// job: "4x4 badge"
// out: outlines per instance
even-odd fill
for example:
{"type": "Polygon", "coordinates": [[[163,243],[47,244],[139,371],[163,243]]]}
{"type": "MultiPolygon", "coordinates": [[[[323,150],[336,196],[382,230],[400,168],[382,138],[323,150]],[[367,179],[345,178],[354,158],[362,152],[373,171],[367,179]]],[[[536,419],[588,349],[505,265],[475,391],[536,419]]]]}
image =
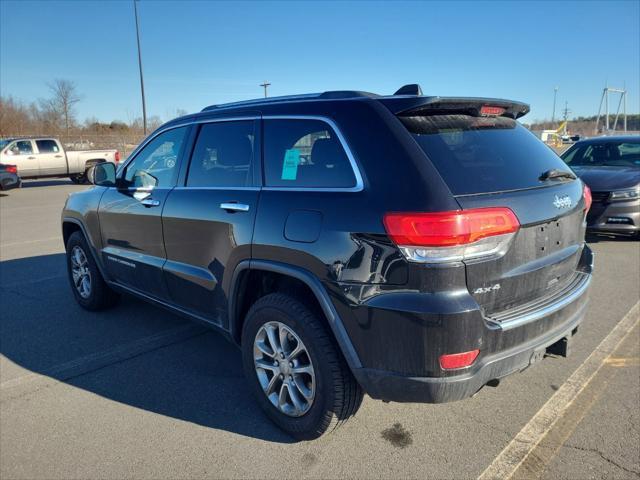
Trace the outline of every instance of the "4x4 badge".
{"type": "Polygon", "coordinates": [[[568,195],[564,195],[560,197],[556,194],[553,204],[558,209],[571,207],[572,203],[571,199],[568,195]]]}

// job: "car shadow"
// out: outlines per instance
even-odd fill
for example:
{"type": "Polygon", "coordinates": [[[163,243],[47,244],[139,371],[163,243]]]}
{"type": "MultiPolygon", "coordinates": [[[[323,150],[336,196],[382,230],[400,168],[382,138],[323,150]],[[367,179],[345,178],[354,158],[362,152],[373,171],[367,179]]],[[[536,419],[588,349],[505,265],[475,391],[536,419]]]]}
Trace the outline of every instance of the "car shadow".
{"type": "Polygon", "coordinates": [[[13,388],[22,388],[21,379],[31,372],[46,376],[111,400],[153,413],[204,426],[277,443],[293,443],[293,439],[275,427],[262,412],[252,396],[243,374],[240,351],[219,334],[166,311],[125,295],[116,307],[104,312],[87,312],[77,305],[67,282],[65,258],[63,253],[0,262],[0,296],[3,310],[0,319],[0,352],[8,361],[2,371],[3,395],[13,388]],[[168,340],[161,344],[145,341],[168,333],[168,340]],[[130,345],[148,345],[140,350],[130,349],[130,345]],[[171,335],[176,331],[188,334],[171,335]],[[96,364],[96,359],[103,359],[102,363],[96,364]],[[109,357],[109,351],[118,353],[109,357]],[[87,367],[82,371],[83,361],[87,367]]]}

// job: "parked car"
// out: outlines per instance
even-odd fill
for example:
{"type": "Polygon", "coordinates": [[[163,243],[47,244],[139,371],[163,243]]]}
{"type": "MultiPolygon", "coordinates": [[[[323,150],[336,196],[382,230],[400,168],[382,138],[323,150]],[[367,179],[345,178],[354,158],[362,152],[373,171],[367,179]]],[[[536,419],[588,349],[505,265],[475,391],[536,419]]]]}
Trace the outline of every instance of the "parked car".
{"type": "Polygon", "coordinates": [[[587,227],[589,231],[623,235],[640,236],[640,136],[618,136],[616,137],[599,137],[581,141],[575,144],[562,155],[563,159],[590,188],[592,192],[593,204],[587,217],[587,227]]]}
{"type": "Polygon", "coordinates": [[[117,171],[112,164],[100,164],[90,169],[89,178],[97,187],[70,195],[61,216],[70,284],[78,304],[91,311],[113,306],[119,293],[128,293],[209,325],[241,347],[245,374],[258,403],[276,424],[298,439],[315,438],[345,421],[357,412],[365,392],[375,399],[400,402],[445,402],[469,398],[486,385],[496,386],[502,377],[525,369],[551,350],[563,356],[585,313],[593,256],[584,239],[584,219],[589,206],[589,192],[558,156],[515,120],[529,111],[527,104],[505,100],[422,96],[416,86],[408,86],[391,96],[345,91],[217,105],[167,123],[150,135],[117,171]]]}
{"type": "Polygon", "coordinates": [[[8,165],[0,163],[0,190],[3,191],[21,187],[21,179],[17,173],[17,169],[16,165],[8,165]]]}
{"type": "Polygon", "coordinates": [[[0,163],[10,163],[16,165],[20,176],[24,179],[52,177],[68,177],[75,183],[85,183],[87,169],[94,164],[104,162],[112,162],[116,164],[120,161],[120,154],[116,149],[99,150],[65,151],[60,142],[56,138],[36,137],[23,137],[21,138],[10,138],[0,140],[0,163]]]}

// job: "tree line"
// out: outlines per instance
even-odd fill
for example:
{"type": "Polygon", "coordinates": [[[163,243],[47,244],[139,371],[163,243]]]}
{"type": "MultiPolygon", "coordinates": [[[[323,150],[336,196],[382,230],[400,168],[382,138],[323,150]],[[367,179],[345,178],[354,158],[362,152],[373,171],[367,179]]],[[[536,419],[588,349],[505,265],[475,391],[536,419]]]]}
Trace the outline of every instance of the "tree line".
{"type": "MultiPolygon", "coordinates": [[[[113,134],[143,137],[143,126],[141,117],[130,119],[127,123],[117,120],[107,123],[101,122],[95,118],[89,118],[81,122],[77,119],[76,106],[84,97],[78,91],[77,86],[74,82],[64,79],[56,79],[47,85],[49,92],[49,97],[26,103],[11,96],[0,96],[0,137],[23,135],[40,135],[63,136],[69,137],[86,135],[99,136],[113,134]]],[[[152,116],[147,119],[147,130],[152,131],[163,123],[159,116],[152,116]]],[[[182,110],[177,110],[176,117],[187,113],[182,110]]]]}

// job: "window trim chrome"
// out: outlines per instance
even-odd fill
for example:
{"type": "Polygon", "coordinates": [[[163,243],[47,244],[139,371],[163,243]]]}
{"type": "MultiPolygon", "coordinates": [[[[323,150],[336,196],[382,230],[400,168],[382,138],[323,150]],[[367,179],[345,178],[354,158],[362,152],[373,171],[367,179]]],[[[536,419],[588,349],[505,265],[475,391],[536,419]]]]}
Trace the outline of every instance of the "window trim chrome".
{"type": "MultiPolygon", "coordinates": [[[[160,135],[173,129],[201,124],[236,121],[277,120],[314,120],[326,123],[335,133],[348,159],[357,184],[352,187],[304,187],[268,186],[264,185],[260,187],[200,187],[178,186],[172,187],[176,189],[244,190],[284,191],[301,192],[360,192],[364,190],[364,184],[363,177],[358,164],[341,130],[334,120],[328,117],[320,115],[302,115],[267,115],[261,116],[255,115],[199,119],[169,126],[158,130],[145,139],[131,154],[126,161],[120,164],[118,173],[124,172],[129,165],[148,144],[160,135]]],[[[264,169],[264,157],[262,163],[264,169]]]]}

